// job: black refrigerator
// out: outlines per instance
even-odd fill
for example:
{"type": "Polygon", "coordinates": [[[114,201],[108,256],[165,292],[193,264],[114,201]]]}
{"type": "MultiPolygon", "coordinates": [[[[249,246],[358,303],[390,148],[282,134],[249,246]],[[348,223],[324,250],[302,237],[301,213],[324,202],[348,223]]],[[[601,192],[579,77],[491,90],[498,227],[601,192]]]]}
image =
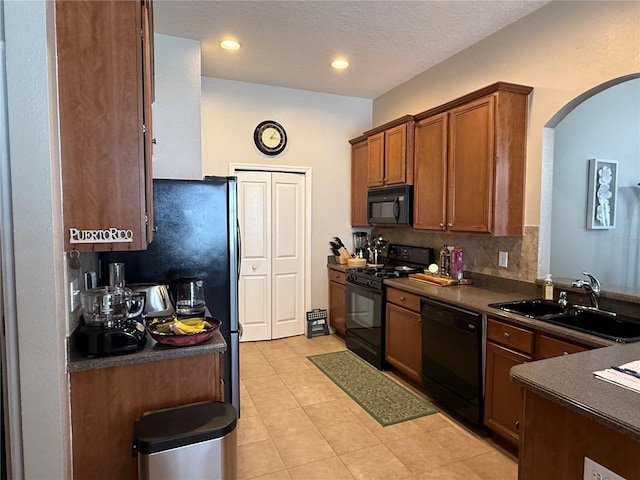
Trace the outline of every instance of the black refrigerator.
{"type": "Polygon", "coordinates": [[[238,319],[238,281],[240,254],[240,234],[238,226],[237,190],[236,177],[207,177],[202,180],[179,180],[153,179],[153,204],[154,226],[153,240],[145,251],[100,253],[101,281],[108,275],[108,264],[112,262],[125,262],[125,283],[169,283],[177,278],[198,277],[203,280],[206,306],[213,317],[222,321],[220,329],[228,347],[224,355],[224,385],[225,401],[232,403],[239,410],[239,345],[240,327],[238,319]]]}

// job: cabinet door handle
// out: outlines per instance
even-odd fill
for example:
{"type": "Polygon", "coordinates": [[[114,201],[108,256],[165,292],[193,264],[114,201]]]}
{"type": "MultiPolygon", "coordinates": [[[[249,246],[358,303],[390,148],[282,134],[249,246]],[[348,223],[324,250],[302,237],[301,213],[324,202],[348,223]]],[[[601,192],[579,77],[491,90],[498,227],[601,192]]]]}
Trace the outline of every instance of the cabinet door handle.
{"type": "Polygon", "coordinates": [[[253,271],[256,271],[257,267],[256,265],[252,265],[252,267],[251,267],[253,271]]]}
{"type": "Polygon", "coordinates": [[[447,223],[447,227],[452,227],[453,226],[452,223],[447,223]]]}
{"type": "Polygon", "coordinates": [[[516,431],[517,430],[519,430],[520,426],[520,421],[516,421],[515,424],[516,431]]]}

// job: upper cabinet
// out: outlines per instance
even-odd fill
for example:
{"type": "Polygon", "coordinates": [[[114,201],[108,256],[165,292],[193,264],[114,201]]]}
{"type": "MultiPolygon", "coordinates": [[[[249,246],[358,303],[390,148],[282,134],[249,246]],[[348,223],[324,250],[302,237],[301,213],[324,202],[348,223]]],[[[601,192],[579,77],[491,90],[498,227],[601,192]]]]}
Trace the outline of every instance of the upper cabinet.
{"type": "Polygon", "coordinates": [[[351,145],[351,227],[369,227],[367,215],[367,195],[368,185],[367,181],[368,163],[368,141],[366,135],[349,141],[351,145]]]}
{"type": "Polygon", "coordinates": [[[368,187],[374,187],[386,185],[413,184],[413,148],[414,124],[412,116],[408,115],[364,133],[368,140],[368,156],[367,183],[368,187]]]}
{"type": "Polygon", "coordinates": [[[152,233],[151,106],[153,91],[152,5],[150,1],[118,1],[58,0],[56,4],[56,23],[60,133],[65,250],[93,251],[145,249],[152,233]]]}
{"type": "Polygon", "coordinates": [[[414,194],[414,228],[455,232],[482,233],[502,236],[523,235],[527,112],[529,94],[533,88],[500,82],[416,116],[414,158],[415,177],[414,194]]]}

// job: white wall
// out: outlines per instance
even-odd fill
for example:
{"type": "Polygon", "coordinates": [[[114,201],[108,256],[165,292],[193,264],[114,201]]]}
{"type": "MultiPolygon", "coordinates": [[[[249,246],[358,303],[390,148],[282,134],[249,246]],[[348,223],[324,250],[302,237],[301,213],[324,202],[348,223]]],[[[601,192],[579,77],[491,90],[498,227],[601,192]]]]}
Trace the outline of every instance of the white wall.
{"type": "Polygon", "coordinates": [[[153,149],[153,178],[198,179],[202,177],[200,132],[201,128],[201,64],[200,45],[198,41],[164,35],[154,34],[155,64],[155,101],[152,106],[153,136],[157,141],[153,149]]]}
{"type": "Polygon", "coordinates": [[[597,276],[605,290],[628,292],[640,297],[640,265],[639,261],[640,239],[640,149],[640,79],[635,79],[620,84],[603,91],[582,103],[570,113],[556,126],[554,152],[551,245],[551,271],[556,277],[581,278],[581,271],[587,271],[597,276]],[[618,160],[618,176],[616,228],[603,230],[586,230],[588,159],[618,160]]]}
{"type": "Polygon", "coordinates": [[[328,302],[326,263],[330,251],[328,242],[335,236],[340,236],[349,247],[351,241],[350,216],[350,145],[348,141],[371,127],[371,100],[325,94],[202,77],[202,146],[204,175],[230,175],[230,163],[308,167],[312,168],[313,183],[312,187],[311,308],[326,307],[328,302]],[[253,134],[256,125],[267,118],[278,121],[287,130],[288,144],[282,155],[271,157],[261,154],[254,145],[253,134]]]}
{"type": "Polygon", "coordinates": [[[66,371],[66,328],[67,318],[65,302],[60,169],[58,151],[57,116],[55,92],[55,72],[53,2],[35,1],[26,2],[10,1],[4,3],[7,53],[10,160],[12,183],[16,280],[20,389],[24,459],[24,479],[55,479],[70,478],[70,436],[68,390],[66,371]]]}

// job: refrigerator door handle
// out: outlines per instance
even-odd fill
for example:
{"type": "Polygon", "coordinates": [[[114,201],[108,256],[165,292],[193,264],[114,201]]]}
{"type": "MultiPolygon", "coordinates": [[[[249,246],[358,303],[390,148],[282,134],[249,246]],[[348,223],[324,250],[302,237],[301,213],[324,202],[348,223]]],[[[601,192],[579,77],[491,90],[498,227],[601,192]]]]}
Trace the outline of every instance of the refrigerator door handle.
{"type": "Polygon", "coordinates": [[[238,245],[237,252],[237,266],[238,264],[237,273],[237,279],[239,282],[241,269],[242,255],[241,251],[242,249],[241,238],[240,225],[239,220],[237,220],[237,247],[238,245]]]}

